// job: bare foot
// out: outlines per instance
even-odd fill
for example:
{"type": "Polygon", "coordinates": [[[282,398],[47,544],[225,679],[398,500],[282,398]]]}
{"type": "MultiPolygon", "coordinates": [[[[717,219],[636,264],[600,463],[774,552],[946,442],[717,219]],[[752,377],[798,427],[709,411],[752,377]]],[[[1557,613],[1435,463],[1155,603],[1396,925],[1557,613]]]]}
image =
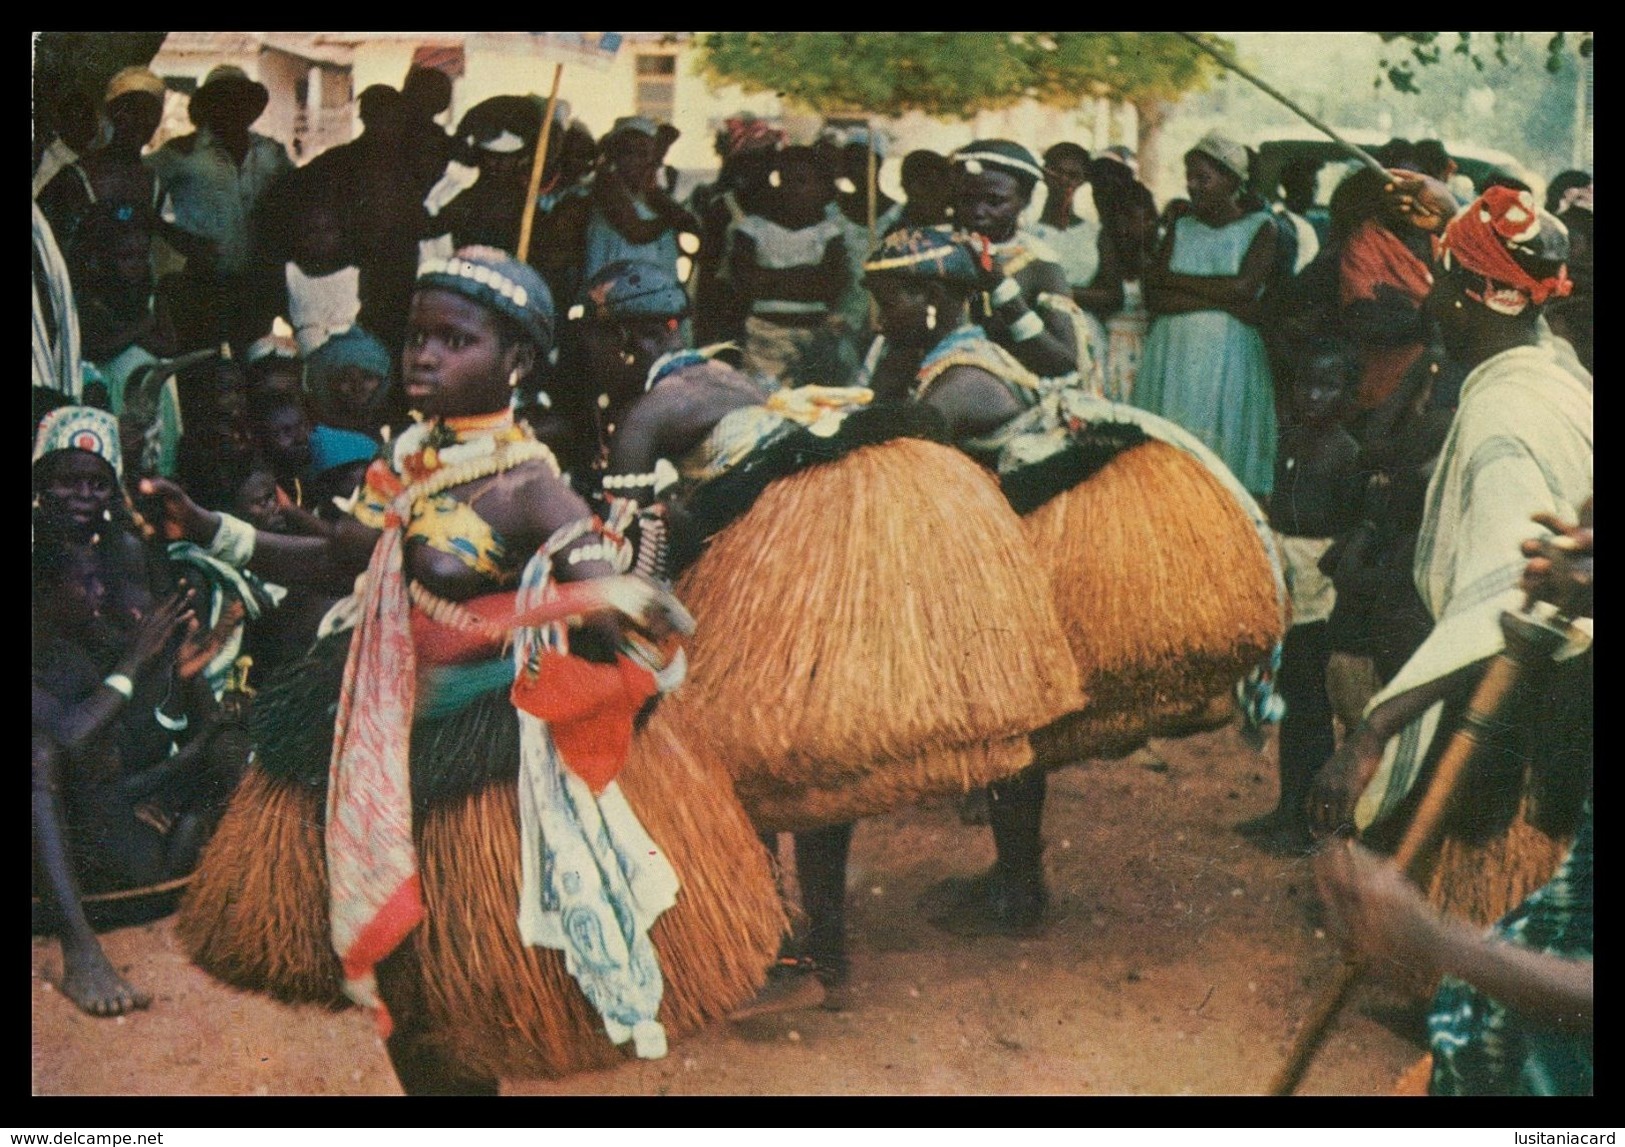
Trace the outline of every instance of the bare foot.
{"type": "Polygon", "coordinates": [[[118,1016],[132,1010],[148,1008],[152,997],[127,983],[117,972],[98,948],[77,954],[64,950],[64,971],[60,988],[85,1013],[100,1017],[118,1016]]]}
{"type": "Polygon", "coordinates": [[[767,981],[757,995],[730,1014],[729,1019],[736,1022],[778,1013],[813,1009],[824,1005],[827,995],[825,987],[811,970],[809,965],[777,965],[769,971],[767,981]]]}

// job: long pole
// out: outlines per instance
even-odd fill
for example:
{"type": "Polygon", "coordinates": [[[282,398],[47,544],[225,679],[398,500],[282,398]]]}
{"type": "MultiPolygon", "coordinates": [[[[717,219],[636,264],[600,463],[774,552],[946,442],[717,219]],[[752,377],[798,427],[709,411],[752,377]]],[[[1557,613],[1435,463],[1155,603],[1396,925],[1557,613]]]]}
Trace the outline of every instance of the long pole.
{"type": "Polygon", "coordinates": [[[1223,66],[1244,78],[1288,108],[1377,173],[1386,177],[1388,170],[1368,152],[1342,137],[1335,131],[1279,91],[1191,33],[1179,31],[1177,34],[1217,61],[1223,66]]]}
{"type": "MultiPolygon", "coordinates": [[[[1407,872],[1434,840],[1479,743],[1495,728],[1496,718],[1528,666],[1555,653],[1565,641],[1564,629],[1558,624],[1541,622],[1507,611],[1500,620],[1505,638],[1505,649],[1492,660],[1473,695],[1463,721],[1439,761],[1434,776],[1392,859],[1401,872],[1407,872]]],[[[1364,968],[1352,959],[1344,963],[1311,1012],[1268,1092],[1272,1095],[1290,1095],[1294,1092],[1364,968]]]]}
{"type": "Polygon", "coordinates": [[[556,110],[563,67],[561,63],[556,65],[550,93],[532,164],[516,254],[520,262],[527,261],[532,236],[534,216],[552,126],[556,110]]]}
{"type": "MultiPolygon", "coordinates": [[[[879,239],[877,233],[877,158],[874,123],[866,120],[868,142],[867,151],[867,221],[869,250],[873,251],[878,247],[879,239]]],[[[871,295],[869,309],[871,326],[878,324],[878,305],[871,295]]]]}

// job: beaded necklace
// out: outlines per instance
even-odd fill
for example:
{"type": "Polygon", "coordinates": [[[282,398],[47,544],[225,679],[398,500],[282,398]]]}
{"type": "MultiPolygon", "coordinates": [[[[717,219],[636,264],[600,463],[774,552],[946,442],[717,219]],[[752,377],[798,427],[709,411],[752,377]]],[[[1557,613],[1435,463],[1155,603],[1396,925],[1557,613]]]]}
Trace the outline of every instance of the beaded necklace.
{"type": "Polygon", "coordinates": [[[515,422],[509,410],[498,414],[446,419],[425,426],[414,438],[400,443],[405,452],[397,463],[407,486],[394,499],[393,510],[398,522],[407,521],[414,504],[448,489],[500,473],[531,461],[544,461],[556,477],[561,471],[550,448],[534,439],[527,425],[515,422]]]}
{"type": "Polygon", "coordinates": [[[984,341],[988,338],[983,327],[975,323],[967,322],[948,334],[929,351],[922,359],[919,368],[921,372],[943,358],[958,351],[968,344],[984,341]]]}

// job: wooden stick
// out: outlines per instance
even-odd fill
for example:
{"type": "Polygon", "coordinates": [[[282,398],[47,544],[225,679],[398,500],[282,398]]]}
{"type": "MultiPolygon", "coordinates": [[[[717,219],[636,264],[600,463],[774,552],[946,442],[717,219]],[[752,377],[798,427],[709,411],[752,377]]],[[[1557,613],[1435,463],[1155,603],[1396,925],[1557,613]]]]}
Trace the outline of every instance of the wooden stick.
{"type": "Polygon", "coordinates": [[[1388,173],[1387,169],[1369,153],[1346,139],[1277,90],[1192,34],[1185,32],[1176,32],[1183,38],[1230,70],[1241,76],[1272,97],[1317,129],[1322,132],[1369,168],[1386,177],[1388,173]]]}
{"type": "MultiPolygon", "coordinates": [[[[1507,611],[1500,617],[1506,646],[1490,663],[1469,704],[1465,717],[1440,759],[1427,790],[1394,855],[1394,863],[1406,874],[1420,855],[1432,844],[1473,756],[1527,667],[1555,653],[1566,639],[1565,627],[1558,622],[1545,623],[1507,611]]],[[[1346,960],[1300,1030],[1287,1059],[1272,1081],[1268,1095],[1292,1095],[1364,968],[1358,961],[1346,960]]]]}
{"type": "MultiPolygon", "coordinates": [[[[877,159],[873,121],[866,121],[868,143],[867,166],[867,222],[869,241],[869,251],[873,251],[878,247],[877,222],[877,159]]],[[[871,326],[878,324],[878,305],[871,294],[869,310],[871,326]]]]}
{"type": "Polygon", "coordinates": [[[516,254],[520,262],[527,262],[532,237],[534,216],[553,122],[556,110],[563,67],[561,63],[555,65],[555,71],[530,173],[525,208],[522,219],[516,254]]]}

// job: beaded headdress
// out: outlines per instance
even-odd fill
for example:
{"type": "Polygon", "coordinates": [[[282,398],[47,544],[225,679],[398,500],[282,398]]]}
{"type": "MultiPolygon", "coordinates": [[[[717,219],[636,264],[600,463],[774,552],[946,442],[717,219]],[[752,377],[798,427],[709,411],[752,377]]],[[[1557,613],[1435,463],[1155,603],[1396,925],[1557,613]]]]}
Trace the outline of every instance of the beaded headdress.
{"type": "Polygon", "coordinates": [[[864,264],[864,276],[895,275],[969,285],[980,282],[988,265],[988,256],[983,244],[979,244],[973,236],[944,227],[901,228],[887,235],[881,245],[864,264]]]}
{"type": "Polygon", "coordinates": [[[452,257],[426,259],[418,268],[417,285],[419,289],[433,287],[458,293],[515,321],[531,338],[543,354],[553,346],[554,308],[551,294],[545,282],[534,269],[495,247],[471,246],[460,249],[452,257]]]}
{"type": "Polygon", "coordinates": [[[36,435],[32,459],[35,463],[48,454],[64,450],[82,450],[96,455],[108,463],[122,481],[122,455],[117,418],[108,412],[90,406],[65,406],[50,412],[40,422],[36,435]]]}

